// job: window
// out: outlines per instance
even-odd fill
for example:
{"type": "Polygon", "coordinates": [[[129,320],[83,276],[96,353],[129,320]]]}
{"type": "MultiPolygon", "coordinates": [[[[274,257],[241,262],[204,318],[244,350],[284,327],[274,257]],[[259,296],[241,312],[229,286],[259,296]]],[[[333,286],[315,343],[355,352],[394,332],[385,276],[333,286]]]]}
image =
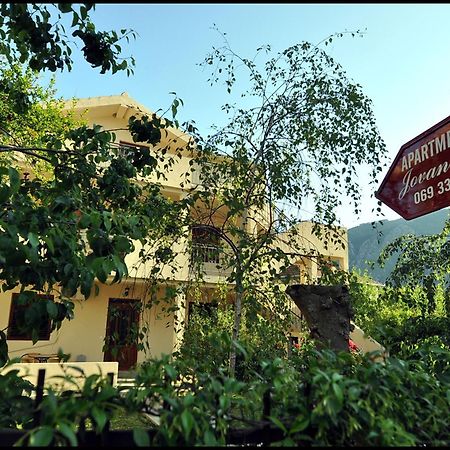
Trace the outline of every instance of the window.
{"type": "Polygon", "coordinates": [[[138,145],[134,143],[130,143],[122,141],[120,141],[119,144],[119,154],[123,156],[124,157],[128,158],[136,153],[136,151],[143,151],[147,150],[148,152],[148,147],[140,145],[138,145]]]}
{"type": "Polygon", "coordinates": [[[221,250],[220,241],[220,237],[215,233],[198,226],[192,228],[192,258],[194,262],[220,264],[220,254],[221,250]]]}
{"type": "MultiPolygon", "coordinates": [[[[14,293],[12,297],[9,320],[7,338],[10,340],[32,340],[32,333],[30,327],[26,325],[25,316],[26,310],[31,307],[32,301],[29,300],[25,301],[23,300],[19,301],[20,294],[14,293]]],[[[41,320],[41,325],[38,331],[38,340],[50,340],[51,322],[47,315],[47,320],[41,320]]],[[[44,299],[53,299],[53,296],[38,295],[39,298],[44,299]]]]}
{"type": "Polygon", "coordinates": [[[217,318],[218,308],[218,304],[215,302],[208,303],[200,302],[189,302],[188,305],[187,317],[186,317],[188,324],[190,318],[195,317],[202,318],[200,319],[209,318],[215,321],[217,318]]]}
{"type": "Polygon", "coordinates": [[[341,258],[333,257],[331,257],[326,260],[322,261],[318,266],[317,269],[317,278],[320,279],[326,273],[331,273],[342,268],[341,258]]]}
{"type": "Polygon", "coordinates": [[[284,283],[291,283],[300,282],[300,268],[298,265],[294,264],[290,266],[280,274],[280,280],[284,283]]]}
{"type": "Polygon", "coordinates": [[[157,166],[157,160],[151,153],[150,147],[119,141],[119,147],[117,150],[117,155],[127,160],[133,164],[136,168],[141,169],[146,166],[154,168],[157,166]]]}

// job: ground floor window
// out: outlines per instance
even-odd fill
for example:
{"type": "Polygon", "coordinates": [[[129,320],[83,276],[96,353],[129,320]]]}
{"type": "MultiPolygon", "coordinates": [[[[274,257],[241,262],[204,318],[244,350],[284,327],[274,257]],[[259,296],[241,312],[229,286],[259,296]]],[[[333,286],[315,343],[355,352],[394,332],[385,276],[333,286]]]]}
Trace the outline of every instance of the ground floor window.
{"type": "MultiPolygon", "coordinates": [[[[53,300],[53,296],[43,295],[38,295],[33,300],[17,293],[13,293],[12,296],[9,319],[7,336],[9,340],[32,340],[32,331],[29,325],[27,325],[26,316],[27,309],[31,309],[33,301],[46,300],[53,300]]],[[[38,340],[50,340],[51,325],[51,321],[47,315],[47,318],[43,317],[40,318],[40,326],[38,330],[38,340]]]]}

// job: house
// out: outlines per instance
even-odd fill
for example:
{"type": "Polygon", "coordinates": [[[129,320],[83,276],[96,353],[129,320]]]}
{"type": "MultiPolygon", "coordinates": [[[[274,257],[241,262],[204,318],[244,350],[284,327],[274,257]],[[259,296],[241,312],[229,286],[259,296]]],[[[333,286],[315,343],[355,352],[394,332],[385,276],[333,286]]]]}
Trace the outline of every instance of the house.
{"type": "MultiPolygon", "coordinates": [[[[175,272],[166,270],[163,275],[170,282],[159,286],[149,285],[149,273],[152,264],[141,263],[138,255],[139,247],[125,259],[130,275],[119,284],[103,284],[97,281],[98,293],[85,300],[81,294],[74,297],[74,320],[64,322],[60,329],[50,332],[49,324],[43,324],[38,342],[33,346],[29,335],[17,331],[15,324],[21,309],[14,303],[18,290],[0,293],[0,329],[8,328],[7,333],[10,357],[18,357],[31,352],[54,354],[60,349],[70,356],[70,361],[118,361],[120,370],[127,370],[151,356],[157,357],[163,354],[171,354],[182,340],[183,326],[192,298],[178,291],[170,304],[161,300],[165,297],[166,289],[188,282],[192,274],[191,258],[183,249],[187,248],[189,242],[181,240],[173,244],[177,254],[175,272]],[[144,331],[143,348],[137,348],[135,334],[138,326],[144,331]],[[117,352],[104,344],[113,341],[119,343],[117,352]]],[[[81,99],[76,102],[75,110],[83,114],[89,124],[101,124],[104,129],[114,129],[117,142],[127,151],[144,143],[134,143],[127,129],[128,119],[133,115],[153,113],[124,93],[124,94],[81,99]]],[[[228,273],[218,267],[219,258],[218,245],[213,236],[200,228],[194,228],[191,235],[192,251],[201,262],[205,275],[202,286],[203,300],[207,302],[218,285],[224,282],[228,273]]],[[[187,153],[177,158],[174,168],[162,182],[162,195],[175,201],[180,200],[192,186],[201,182],[198,170],[194,170],[189,181],[179,175],[190,171],[190,157],[187,153]]],[[[311,222],[302,222],[299,226],[299,232],[309,243],[310,247],[315,249],[332,263],[343,269],[348,270],[348,250],[331,245],[326,249],[322,242],[313,235],[311,222]]],[[[320,275],[317,263],[304,258],[294,260],[290,270],[298,276],[298,282],[317,279],[320,275]]],[[[175,129],[169,127],[167,135],[163,135],[161,146],[170,145],[181,148],[189,142],[190,137],[175,129]]],[[[342,229],[344,239],[346,239],[346,230],[342,229]]],[[[293,329],[292,333],[294,337],[298,331],[293,329]]]]}

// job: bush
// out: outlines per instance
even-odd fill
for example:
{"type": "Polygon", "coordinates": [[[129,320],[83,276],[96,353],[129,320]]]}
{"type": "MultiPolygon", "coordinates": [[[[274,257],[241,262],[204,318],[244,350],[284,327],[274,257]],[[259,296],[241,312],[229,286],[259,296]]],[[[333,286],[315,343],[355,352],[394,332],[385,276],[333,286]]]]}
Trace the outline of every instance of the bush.
{"type": "MultiPolygon", "coordinates": [[[[184,334],[183,341],[179,351],[175,356],[186,361],[190,361],[200,370],[217,376],[222,369],[228,367],[229,361],[234,313],[232,306],[228,305],[215,308],[197,308],[190,314],[189,321],[184,334]]],[[[235,344],[239,347],[236,360],[236,378],[240,380],[250,380],[259,369],[261,361],[287,356],[287,339],[277,322],[260,316],[252,318],[251,323],[247,318],[244,310],[241,326],[240,339],[239,343],[235,344]]]]}
{"type": "MultiPolygon", "coordinates": [[[[247,372],[248,380],[239,381],[228,376],[227,368],[219,367],[215,374],[199,369],[204,366],[202,361],[175,359],[168,356],[148,361],[139,368],[134,388],[122,393],[97,379],[90,378],[81,392],[62,395],[48,390],[40,408],[42,424],[28,432],[22,443],[47,445],[53,442],[63,445],[78,445],[77,427],[88,418],[97,433],[104,433],[108,422],[117,414],[125,411],[131,414],[143,411],[160,416],[160,426],[149,433],[136,429],[133,433],[137,443],[155,446],[191,446],[198,445],[221,446],[228,444],[319,446],[450,446],[450,430],[448,426],[448,412],[450,408],[450,351],[433,345],[420,346],[405,354],[405,358],[389,357],[383,363],[373,362],[371,356],[317,349],[306,343],[288,359],[276,357],[269,360],[254,360],[257,370],[247,372]]],[[[20,411],[25,422],[33,415],[33,404],[24,405],[20,411]]],[[[17,396],[19,387],[16,374],[8,375],[11,384],[17,396]]],[[[8,397],[3,395],[0,405],[4,414],[8,414],[8,397]]],[[[16,420],[2,425],[14,428],[23,425],[16,414],[16,420]]],[[[245,361],[249,354],[242,347],[242,357],[245,361]]],[[[7,386],[5,375],[0,380],[7,386]]]]}

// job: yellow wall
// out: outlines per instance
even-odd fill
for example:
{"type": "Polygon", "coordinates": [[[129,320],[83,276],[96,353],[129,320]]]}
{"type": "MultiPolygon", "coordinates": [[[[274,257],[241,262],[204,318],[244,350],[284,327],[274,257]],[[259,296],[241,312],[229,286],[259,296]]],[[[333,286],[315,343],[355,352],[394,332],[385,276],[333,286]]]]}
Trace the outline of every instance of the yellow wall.
{"type": "MultiPolygon", "coordinates": [[[[347,229],[343,227],[338,228],[339,237],[344,245],[344,249],[340,244],[336,244],[327,239],[327,248],[324,240],[318,237],[313,232],[313,223],[309,221],[304,221],[295,226],[299,233],[296,239],[296,245],[300,244],[305,250],[305,254],[309,251],[317,252],[325,259],[338,260],[340,264],[341,269],[348,271],[349,267],[348,250],[348,236],[347,229]]],[[[292,256],[292,263],[300,266],[303,276],[299,282],[306,282],[307,278],[303,274],[306,272],[313,280],[319,276],[317,261],[315,258],[299,257],[292,256]]],[[[278,245],[287,252],[291,252],[293,243],[287,233],[281,233],[278,245]]],[[[325,232],[325,227],[322,224],[321,226],[325,232]]]]}
{"type": "MultiPolygon", "coordinates": [[[[141,114],[146,114],[150,116],[152,112],[142,105],[138,103],[127,95],[125,94],[118,96],[109,96],[88,98],[78,100],[74,110],[80,114],[84,114],[85,119],[90,125],[97,124],[102,126],[104,130],[113,130],[116,135],[116,142],[123,141],[130,144],[148,146],[146,143],[133,142],[130,132],[128,130],[128,119],[133,115],[137,116],[139,113],[137,108],[141,109],[141,114]]],[[[181,158],[175,158],[176,164],[173,170],[168,173],[166,172],[167,180],[157,180],[156,176],[148,179],[152,181],[160,181],[168,192],[177,192],[180,194],[184,188],[189,188],[192,178],[190,175],[187,184],[180,185],[185,181],[180,175],[190,172],[190,158],[188,153],[184,152],[181,158]]],[[[167,128],[167,136],[163,130],[160,144],[154,148],[155,152],[164,147],[170,144],[170,149],[164,158],[167,160],[174,156],[174,150],[184,148],[189,140],[188,136],[177,130],[172,128],[167,128]]],[[[160,163],[159,168],[163,171],[163,163],[160,163]]],[[[68,103],[69,108],[72,103],[68,103]]]]}
{"type": "MultiPolygon", "coordinates": [[[[75,299],[74,320],[64,321],[60,329],[52,332],[48,341],[39,341],[33,346],[32,341],[14,340],[8,340],[10,358],[19,357],[26,353],[37,352],[46,354],[57,353],[60,349],[71,356],[69,361],[76,361],[80,355],[84,355],[86,361],[103,361],[103,347],[106,328],[109,298],[120,298],[139,299],[144,302],[149,301],[145,293],[145,284],[137,285],[122,283],[115,286],[99,285],[99,292],[97,296],[93,295],[87,300],[82,300],[81,296],[75,299]],[[127,298],[124,296],[126,287],[130,287],[127,298]]],[[[171,354],[175,344],[175,339],[173,331],[174,314],[163,311],[165,305],[163,302],[144,311],[141,318],[141,325],[145,324],[149,330],[148,336],[149,348],[138,353],[138,363],[151,356],[157,357],[164,353],[171,354]]],[[[12,292],[0,293],[0,326],[3,330],[8,324],[12,292]]],[[[162,291],[157,295],[162,296],[162,291]]]]}

